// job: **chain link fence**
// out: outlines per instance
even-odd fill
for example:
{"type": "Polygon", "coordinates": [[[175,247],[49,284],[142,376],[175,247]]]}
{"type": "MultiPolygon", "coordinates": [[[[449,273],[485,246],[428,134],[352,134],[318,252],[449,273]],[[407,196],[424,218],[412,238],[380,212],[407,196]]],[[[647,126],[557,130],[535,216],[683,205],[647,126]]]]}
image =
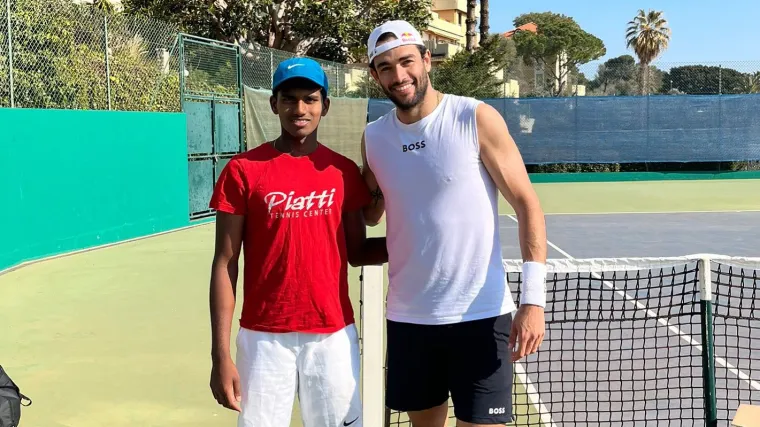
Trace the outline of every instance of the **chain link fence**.
{"type": "MultiPolygon", "coordinates": [[[[272,77],[278,65],[285,60],[295,57],[294,53],[282,51],[255,44],[250,44],[246,46],[241,46],[243,82],[245,86],[256,89],[272,89],[272,77]]],[[[372,97],[374,88],[369,84],[371,79],[366,65],[358,64],[345,64],[327,61],[321,59],[311,58],[321,64],[327,75],[330,87],[329,96],[336,97],[368,98],[372,97]]]]}
{"type": "Polygon", "coordinates": [[[181,38],[182,51],[179,56],[184,59],[184,64],[182,80],[184,84],[183,88],[185,96],[220,99],[231,98],[237,99],[241,96],[240,89],[240,71],[238,65],[238,47],[235,45],[183,34],[181,38]]]}
{"type": "Polygon", "coordinates": [[[69,0],[0,0],[0,107],[146,111],[180,111],[177,29],[168,24],[130,15],[104,13],[90,4],[77,4],[69,0]]]}
{"type": "MultiPolygon", "coordinates": [[[[271,89],[272,75],[278,64],[295,54],[253,44],[222,49],[195,43],[184,51],[185,66],[180,73],[181,44],[178,29],[169,24],[133,15],[104,13],[90,4],[78,4],[69,0],[0,0],[0,107],[165,111],[180,111],[180,88],[184,77],[185,90],[193,94],[228,97],[237,93],[239,71],[244,85],[252,88],[271,89]],[[235,54],[242,57],[242,70],[235,69],[235,54]]],[[[445,65],[454,51],[442,57],[435,57],[430,79],[437,88],[446,92],[486,98],[529,98],[538,97],[709,94],[760,94],[760,61],[709,63],[678,63],[654,62],[644,71],[633,56],[627,55],[602,62],[598,61],[571,67],[558,67],[549,61],[545,64],[528,64],[514,57],[507,68],[494,74],[484,70],[465,70],[445,65]]],[[[385,94],[372,79],[366,64],[342,64],[316,59],[323,65],[330,82],[330,97],[385,98],[385,94]]],[[[441,46],[428,46],[435,54],[441,46]]]]}

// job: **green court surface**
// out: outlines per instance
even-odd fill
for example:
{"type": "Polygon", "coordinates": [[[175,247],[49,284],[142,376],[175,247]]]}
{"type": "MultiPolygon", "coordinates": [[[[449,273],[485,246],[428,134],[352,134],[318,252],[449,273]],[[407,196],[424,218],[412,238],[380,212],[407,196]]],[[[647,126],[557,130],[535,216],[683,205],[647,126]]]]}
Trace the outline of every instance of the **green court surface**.
{"type": "MultiPolygon", "coordinates": [[[[544,210],[548,214],[571,213],[605,213],[715,211],[760,210],[760,179],[742,179],[738,180],[694,180],[672,181],[601,182],[534,184],[544,210]]],[[[513,213],[502,197],[500,211],[504,213],[513,213]]]]}
{"type": "MultiPolygon", "coordinates": [[[[217,405],[208,388],[210,365],[210,338],[208,308],[208,280],[213,247],[213,227],[212,223],[184,230],[33,264],[0,275],[0,363],[35,403],[23,411],[21,427],[212,426],[235,426],[235,414],[217,405]]],[[[562,213],[760,210],[760,180],[691,181],[536,184],[546,214],[562,213]]],[[[359,290],[357,269],[351,269],[352,296],[358,317],[359,290]]],[[[370,229],[371,234],[383,234],[383,226],[370,229]]],[[[296,409],[292,426],[300,426],[300,420],[296,409]]],[[[511,211],[504,205],[502,213],[511,211]]]]}

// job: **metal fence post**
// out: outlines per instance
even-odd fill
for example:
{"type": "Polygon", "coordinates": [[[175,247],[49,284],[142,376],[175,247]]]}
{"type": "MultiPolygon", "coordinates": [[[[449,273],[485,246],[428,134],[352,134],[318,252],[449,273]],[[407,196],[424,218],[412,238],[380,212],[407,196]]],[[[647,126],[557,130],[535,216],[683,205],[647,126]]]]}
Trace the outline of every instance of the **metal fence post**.
{"type": "Polygon", "coordinates": [[[104,52],[105,56],[106,76],[107,102],[109,112],[112,108],[111,97],[110,72],[110,67],[108,34],[108,17],[107,13],[104,13],[104,52]]]}
{"type": "Polygon", "coordinates": [[[185,83],[186,85],[185,76],[185,56],[184,47],[185,41],[184,34],[180,33],[178,36],[179,52],[179,67],[180,89],[180,111],[185,111],[184,107],[185,93],[185,83]]]}
{"type": "Polygon", "coordinates": [[[8,55],[9,77],[10,104],[11,108],[15,107],[14,78],[13,73],[14,69],[13,58],[13,36],[12,29],[11,6],[11,0],[6,0],[7,24],[7,33],[8,49],[9,53],[8,55]]]}
{"type": "Polygon", "coordinates": [[[712,318],[712,292],[711,269],[711,262],[709,258],[705,256],[698,261],[700,290],[700,312],[701,326],[702,354],[703,384],[703,394],[706,426],[711,427],[717,427],[717,404],[713,341],[712,318]]]}
{"type": "Polygon", "coordinates": [[[243,55],[241,46],[237,44],[236,48],[237,74],[238,96],[240,100],[238,113],[239,121],[239,149],[241,153],[247,151],[247,142],[245,137],[244,126],[245,114],[244,116],[245,102],[245,95],[242,63],[243,55]]]}

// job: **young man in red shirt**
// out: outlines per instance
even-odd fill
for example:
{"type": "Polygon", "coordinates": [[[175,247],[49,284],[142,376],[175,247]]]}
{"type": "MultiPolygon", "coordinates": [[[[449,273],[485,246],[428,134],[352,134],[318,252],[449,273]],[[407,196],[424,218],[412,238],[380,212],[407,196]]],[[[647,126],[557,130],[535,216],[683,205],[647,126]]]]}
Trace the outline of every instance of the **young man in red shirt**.
{"type": "Polygon", "coordinates": [[[359,392],[359,358],[358,335],[348,290],[348,263],[354,266],[385,263],[388,257],[384,238],[367,239],[362,209],[372,199],[356,163],[317,142],[317,129],[321,118],[327,114],[329,107],[327,76],[316,61],[296,57],[280,64],[274,75],[271,108],[281,122],[281,136],[234,157],[220,174],[210,205],[217,212],[215,252],[211,276],[210,303],[212,331],[212,368],[210,385],[217,403],[239,412],[238,427],[285,427],[290,426],[294,397],[298,394],[304,427],[359,427],[363,424],[359,392]],[[236,341],[237,355],[234,363],[229,346],[241,244],[244,248],[244,302],[236,341]]]}

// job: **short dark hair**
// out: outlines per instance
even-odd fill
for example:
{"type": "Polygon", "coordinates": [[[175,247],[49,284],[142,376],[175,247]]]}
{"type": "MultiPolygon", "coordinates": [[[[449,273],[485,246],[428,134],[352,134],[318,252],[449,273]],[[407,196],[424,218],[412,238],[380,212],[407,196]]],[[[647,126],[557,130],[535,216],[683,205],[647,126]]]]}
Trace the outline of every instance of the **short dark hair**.
{"type": "MultiPolygon", "coordinates": [[[[392,32],[386,32],[381,34],[376,43],[376,45],[389,41],[397,39],[396,35],[392,32]]],[[[416,45],[419,51],[422,58],[427,52],[427,48],[422,45],[416,45]]],[[[374,57],[368,66],[374,70],[375,68],[374,61],[374,57]]]]}
{"type": "Polygon", "coordinates": [[[272,94],[276,99],[279,92],[283,90],[296,89],[320,89],[320,93],[322,94],[323,101],[327,98],[327,94],[324,89],[318,84],[308,79],[302,78],[293,78],[284,82],[275,89],[273,89],[272,94]]]}
{"type": "Polygon", "coordinates": [[[379,37],[376,44],[385,42],[396,39],[396,35],[392,32],[386,32],[382,34],[379,37]]]}

